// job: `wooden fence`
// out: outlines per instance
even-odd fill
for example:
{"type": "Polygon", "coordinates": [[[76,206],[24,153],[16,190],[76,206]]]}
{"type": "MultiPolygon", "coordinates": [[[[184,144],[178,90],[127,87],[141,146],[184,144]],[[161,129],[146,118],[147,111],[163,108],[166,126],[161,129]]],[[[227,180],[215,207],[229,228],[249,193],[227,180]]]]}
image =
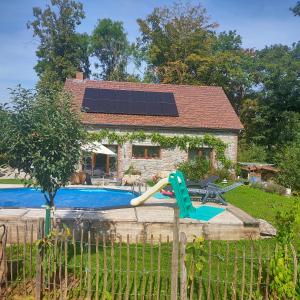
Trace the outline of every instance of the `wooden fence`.
{"type": "MultiPolygon", "coordinates": [[[[214,241],[196,242],[187,244],[185,233],[179,233],[174,225],[173,242],[170,237],[136,236],[133,244],[131,236],[101,235],[93,235],[88,231],[81,231],[80,238],[76,240],[74,232],[70,232],[66,229],[53,235],[51,240],[42,238],[43,227],[41,223],[37,229],[32,225],[23,227],[19,225],[7,227],[2,241],[3,263],[1,270],[3,277],[1,295],[7,299],[16,295],[23,297],[31,295],[38,299],[101,299],[240,299],[269,299],[270,285],[270,260],[275,246],[272,240],[229,242],[214,241]],[[41,239],[39,243],[33,242],[37,238],[41,239]]],[[[286,249],[293,268],[293,281],[297,281],[298,258],[295,250],[292,246],[286,249]]]]}

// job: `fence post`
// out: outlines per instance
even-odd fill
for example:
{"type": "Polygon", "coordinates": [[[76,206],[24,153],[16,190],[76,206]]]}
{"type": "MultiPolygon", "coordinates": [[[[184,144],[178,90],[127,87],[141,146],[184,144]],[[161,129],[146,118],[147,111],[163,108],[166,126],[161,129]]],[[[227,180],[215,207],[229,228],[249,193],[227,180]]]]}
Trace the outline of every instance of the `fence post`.
{"type": "MultiPolygon", "coordinates": [[[[35,298],[37,300],[41,300],[42,298],[42,269],[43,249],[42,247],[38,245],[37,248],[36,267],[36,279],[35,298]]],[[[43,219],[39,219],[38,224],[38,229],[37,238],[39,239],[43,238],[44,228],[43,219]]]]}
{"type": "Polygon", "coordinates": [[[181,300],[187,300],[187,273],[185,261],[186,251],[186,246],[187,240],[186,236],[184,232],[181,232],[180,235],[180,240],[181,244],[180,251],[180,255],[181,273],[181,285],[180,290],[181,300]]]}
{"type": "Polygon", "coordinates": [[[173,241],[172,256],[171,277],[171,300],[176,300],[177,298],[178,284],[178,263],[179,243],[179,210],[177,206],[177,204],[174,208],[174,214],[173,235],[173,241]]]}

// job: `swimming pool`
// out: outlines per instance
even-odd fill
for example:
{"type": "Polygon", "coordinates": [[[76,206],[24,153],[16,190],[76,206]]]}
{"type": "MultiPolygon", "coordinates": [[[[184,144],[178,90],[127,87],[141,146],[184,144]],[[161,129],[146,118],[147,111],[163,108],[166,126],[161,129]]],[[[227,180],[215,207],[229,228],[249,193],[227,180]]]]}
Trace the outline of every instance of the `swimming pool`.
{"type": "MultiPolygon", "coordinates": [[[[55,206],[58,208],[78,208],[86,209],[84,208],[95,209],[101,209],[117,207],[123,207],[130,206],[130,200],[138,196],[130,191],[100,188],[61,188],[57,193],[55,200],[55,206]]],[[[10,189],[0,189],[0,207],[21,208],[41,208],[45,203],[44,195],[40,191],[33,188],[12,188],[10,189]]]]}

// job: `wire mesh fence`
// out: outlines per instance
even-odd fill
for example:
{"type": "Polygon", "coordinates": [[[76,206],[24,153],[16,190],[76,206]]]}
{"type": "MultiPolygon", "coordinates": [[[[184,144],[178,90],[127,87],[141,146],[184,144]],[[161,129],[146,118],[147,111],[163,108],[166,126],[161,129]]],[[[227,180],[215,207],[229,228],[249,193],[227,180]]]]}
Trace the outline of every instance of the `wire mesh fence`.
{"type": "MultiPolygon", "coordinates": [[[[269,299],[270,285],[270,261],[276,246],[273,240],[227,242],[221,241],[196,241],[187,244],[185,233],[180,233],[179,241],[168,236],[135,236],[103,235],[93,234],[89,231],[81,230],[80,235],[70,232],[67,228],[60,230],[54,230],[50,238],[42,238],[43,227],[41,223],[36,229],[33,224],[24,226],[14,225],[7,227],[2,240],[2,261],[0,270],[2,278],[1,295],[7,299],[12,298],[16,295],[23,297],[31,295],[38,299],[101,299],[171,299],[238,299],[269,299]]],[[[295,249],[289,245],[286,249],[286,254],[290,259],[293,275],[293,280],[297,281],[297,271],[299,258],[295,249]]]]}

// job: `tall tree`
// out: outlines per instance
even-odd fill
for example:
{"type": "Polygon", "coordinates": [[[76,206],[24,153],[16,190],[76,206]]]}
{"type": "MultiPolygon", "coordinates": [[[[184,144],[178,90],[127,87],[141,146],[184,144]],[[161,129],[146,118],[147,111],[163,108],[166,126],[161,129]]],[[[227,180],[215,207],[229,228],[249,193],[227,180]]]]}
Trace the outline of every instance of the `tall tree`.
{"type": "Polygon", "coordinates": [[[258,62],[257,66],[258,86],[257,95],[259,108],[255,116],[251,121],[255,129],[251,136],[261,136],[259,143],[266,145],[272,153],[287,143],[293,143],[299,140],[300,120],[300,77],[299,73],[300,67],[300,42],[290,47],[282,45],[273,45],[256,52],[256,58],[258,62]]]}
{"type": "Polygon", "coordinates": [[[140,28],[141,34],[139,41],[140,46],[145,53],[146,60],[154,78],[159,82],[184,84],[185,83],[195,83],[195,74],[197,71],[193,62],[197,59],[206,57],[210,52],[213,39],[213,29],[218,25],[210,22],[205,9],[201,5],[193,6],[179,3],[169,7],[155,8],[151,14],[144,20],[140,19],[137,20],[140,28]]]}
{"type": "Polygon", "coordinates": [[[214,30],[218,24],[209,21],[206,10],[200,5],[193,6],[180,3],[166,8],[155,8],[153,12],[144,20],[139,19],[138,22],[140,28],[141,34],[139,41],[140,48],[144,51],[148,68],[146,75],[147,78],[157,82],[183,84],[216,85],[222,86],[238,113],[240,111],[242,99],[250,93],[253,82],[253,78],[252,73],[254,52],[250,50],[244,50],[241,45],[241,38],[235,31],[223,32],[217,35],[214,30]]]}
{"type": "Polygon", "coordinates": [[[96,57],[98,61],[95,65],[96,68],[100,70],[100,72],[94,75],[104,80],[125,80],[127,76],[126,71],[130,49],[130,45],[127,38],[127,35],[124,29],[122,22],[117,21],[113,21],[110,19],[101,19],[95,27],[91,36],[91,51],[92,55],[96,57]]]}
{"type": "Polygon", "coordinates": [[[300,1],[297,1],[296,5],[294,6],[296,7],[291,8],[291,9],[295,16],[300,16],[300,1]]]}
{"type": "Polygon", "coordinates": [[[74,76],[76,71],[82,69],[88,71],[88,59],[87,52],[85,51],[87,40],[86,36],[76,34],[76,26],[80,24],[82,19],[85,17],[82,4],[74,0],[51,0],[51,5],[47,5],[43,11],[40,7],[33,7],[34,20],[27,23],[28,28],[33,28],[33,36],[39,38],[39,44],[36,53],[38,60],[35,69],[40,79],[39,86],[43,88],[50,86],[61,87],[66,78],[70,76],[74,76]]]}

